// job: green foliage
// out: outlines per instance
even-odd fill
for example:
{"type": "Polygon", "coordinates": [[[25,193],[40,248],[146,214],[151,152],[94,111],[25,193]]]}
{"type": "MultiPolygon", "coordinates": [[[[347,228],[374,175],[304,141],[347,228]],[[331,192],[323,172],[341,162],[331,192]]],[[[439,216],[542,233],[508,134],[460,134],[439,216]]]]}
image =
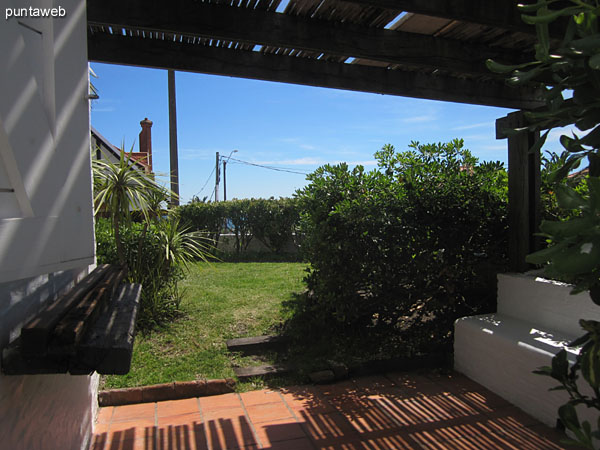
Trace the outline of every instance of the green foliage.
{"type": "Polygon", "coordinates": [[[564,165],[570,153],[564,150],[559,156],[557,153],[546,151],[541,159],[542,163],[541,180],[541,199],[543,220],[550,221],[567,220],[571,218],[578,217],[578,213],[573,210],[563,210],[558,204],[556,196],[556,191],[557,185],[565,185],[574,189],[580,194],[586,196],[588,195],[587,180],[587,176],[581,172],[576,173],[559,181],[554,180],[555,174],[558,169],[564,165]]]}
{"type": "Polygon", "coordinates": [[[299,213],[294,199],[286,198],[272,199],[260,199],[252,200],[248,211],[252,235],[259,240],[274,253],[281,254],[291,242],[297,243],[297,230],[299,219],[299,213]]]}
{"type": "MultiPolygon", "coordinates": [[[[176,281],[182,278],[183,272],[174,266],[169,271],[165,270],[164,253],[160,243],[159,231],[155,225],[151,225],[147,230],[142,240],[144,226],[140,223],[132,222],[129,226],[125,227],[121,235],[121,239],[127,264],[130,268],[128,272],[129,281],[142,284],[141,306],[137,324],[141,329],[147,329],[160,322],[164,322],[175,317],[179,306],[179,295],[176,281]]],[[[96,218],[96,233],[97,259],[100,264],[119,264],[114,239],[114,232],[108,219],[96,218]]]]}
{"type": "Polygon", "coordinates": [[[123,266],[127,265],[120,238],[120,229],[122,223],[130,225],[132,217],[132,211],[136,210],[141,212],[147,220],[152,206],[160,205],[165,194],[165,189],[156,183],[153,178],[138,170],[131,169],[135,162],[125,152],[121,147],[119,162],[113,163],[110,159],[100,160],[92,159],[95,213],[107,213],[113,223],[118,262],[123,266]]]}
{"type": "Polygon", "coordinates": [[[580,422],[576,409],[576,405],[584,405],[589,408],[600,409],[600,322],[581,320],[580,323],[586,334],[568,345],[572,347],[582,347],[574,364],[570,366],[567,357],[567,351],[561,350],[552,360],[552,365],[541,368],[534,373],[551,377],[561,384],[551,390],[562,390],[568,393],[570,400],[559,408],[558,414],[566,429],[572,433],[573,437],[563,440],[564,444],[576,446],[592,450],[598,448],[596,444],[600,441],[600,417],[596,425],[596,430],[592,431],[592,425],[586,421],[580,422]],[[582,394],[577,384],[580,374],[592,389],[593,396],[582,394]]]}
{"type": "MultiPolygon", "coordinates": [[[[174,318],[178,314],[181,295],[177,284],[183,277],[185,268],[193,261],[206,259],[208,243],[195,233],[180,227],[177,219],[162,219],[148,225],[143,223],[133,222],[122,228],[121,241],[128,270],[128,281],[142,284],[141,306],[137,324],[140,329],[148,329],[174,318]]],[[[96,218],[96,251],[98,264],[118,264],[119,260],[116,249],[114,231],[108,219],[96,218]]]]}
{"type": "Polygon", "coordinates": [[[235,200],[229,201],[224,204],[224,207],[226,222],[229,226],[229,230],[234,233],[236,241],[235,249],[238,254],[247,250],[247,248],[252,239],[251,224],[249,212],[252,201],[247,199],[235,200]]]}
{"type": "Polygon", "coordinates": [[[226,230],[234,233],[236,240],[236,252],[238,256],[247,250],[249,244],[253,238],[257,239],[273,252],[281,254],[291,242],[295,242],[297,237],[296,230],[299,218],[296,202],[292,199],[281,198],[277,199],[246,199],[212,203],[200,202],[193,202],[179,207],[176,212],[181,221],[188,224],[192,229],[204,231],[209,234],[217,244],[220,234],[226,230]]]}
{"type": "Polygon", "coordinates": [[[189,225],[193,230],[205,232],[213,240],[215,248],[218,244],[219,238],[223,230],[226,216],[224,202],[193,202],[186,205],[179,206],[174,212],[180,219],[182,223],[189,225]]]}
{"type": "MultiPolygon", "coordinates": [[[[595,226],[597,219],[600,214],[600,180],[596,178],[588,179],[589,195],[585,196],[579,193],[574,189],[566,185],[557,185],[556,190],[556,197],[558,205],[562,210],[575,212],[569,220],[559,221],[544,221],[540,227],[543,236],[555,244],[528,256],[528,261],[535,264],[542,264],[548,261],[553,261],[546,271],[551,275],[560,276],[568,281],[577,281],[575,292],[592,289],[598,282],[600,271],[598,263],[600,259],[600,227],[595,226]]],[[[594,298],[595,303],[600,304],[600,299],[594,298]]]]}
{"type": "MultiPolygon", "coordinates": [[[[510,84],[517,85],[535,82],[545,91],[546,108],[525,114],[530,124],[525,128],[530,130],[549,129],[559,126],[574,125],[581,133],[561,136],[560,141],[565,150],[562,155],[549,161],[554,170],[548,177],[545,189],[556,195],[550,197],[554,221],[544,220],[540,228],[550,247],[527,256],[530,263],[545,265],[548,274],[574,283],[573,293],[588,290],[593,301],[600,306],[600,72],[600,35],[598,23],[599,5],[596,0],[572,0],[568,2],[537,1],[534,5],[520,5],[525,23],[535,24],[537,33],[536,60],[520,67],[503,67],[490,63],[490,68],[505,73],[511,72],[510,84]],[[556,46],[550,41],[549,25],[559,18],[567,18],[567,24],[563,40],[556,46]],[[589,178],[569,179],[568,174],[579,167],[587,159],[589,178]]],[[[566,443],[590,449],[596,448],[600,437],[600,420],[594,432],[589,422],[580,423],[574,406],[580,403],[600,410],[598,383],[600,360],[600,323],[581,320],[581,325],[587,333],[574,344],[582,347],[574,365],[569,369],[565,351],[560,352],[554,357],[551,368],[542,368],[538,373],[553,377],[572,399],[558,410],[564,425],[575,435],[566,443]],[[594,398],[584,400],[575,383],[579,372],[593,389],[594,398]]],[[[548,135],[547,131],[531,151],[539,151],[548,135]]]]}
{"type": "Polygon", "coordinates": [[[385,346],[398,346],[397,351],[410,354],[439,351],[450,346],[453,320],[463,315],[491,311],[495,306],[495,273],[504,266],[506,241],[506,173],[500,163],[479,163],[463,146],[462,139],[447,143],[424,145],[412,142],[410,151],[398,153],[389,144],[375,155],[379,163],[379,170],[366,172],[361,165],[351,170],[346,164],[321,167],[308,177],[310,184],[296,194],[301,214],[302,252],[311,265],[306,279],[310,293],[289,306],[295,309],[297,321],[309,329],[306,333],[331,335],[336,333],[358,337],[363,343],[376,341],[385,346]]]}
{"type": "Polygon", "coordinates": [[[96,237],[98,262],[121,265],[127,268],[129,281],[142,284],[141,306],[137,325],[142,328],[147,328],[170,319],[176,314],[179,304],[178,282],[188,264],[198,259],[205,260],[210,246],[203,236],[180,226],[179,219],[172,217],[162,218],[170,192],[156,182],[153,176],[132,168],[132,160],[121,150],[120,160],[117,164],[107,160],[93,160],[94,188],[94,198],[96,210],[96,237]],[[111,220],[102,219],[101,215],[107,215],[111,220]]]}
{"type": "MultiPolygon", "coordinates": [[[[598,73],[600,56],[600,34],[598,28],[598,6],[595,1],[583,0],[572,0],[570,6],[553,2],[539,1],[535,4],[521,7],[525,21],[536,25],[538,39],[536,59],[527,65],[528,71],[521,67],[503,67],[490,63],[490,69],[507,73],[512,71],[509,83],[516,85],[537,82],[545,93],[546,106],[543,110],[526,113],[529,124],[526,130],[550,129],[558,126],[575,125],[583,134],[570,137],[565,135],[560,139],[565,151],[561,156],[548,161],[553,168],[546,181],[546,185],[554,185],[549,190],[556,193],[556,204],[551,204],[553,215],[557,218],[576,222],[565,235],[567,225],[544,221],[541,228],[550,243],[558,247],[554,250],[547,249],[530,256],[529,261],[533,263],[548,263],[549,274],[563,275],[576,286],[575,292],[590,289],[592,296],[600,287],[599,269],[600,265],[600,253],[593,250],[593,235],[574,231],[585,224],[594,229],[600,228],[600,215],[594,213],[592,194],[583,192],[574,186],[579,180],[564,181],[568,174],[579,167],[585,159],[588,163],[590,180],[586,184],[592,185],[600,174],[600,101],[600,77],[598,73]],[[568,22],[564,38],[557,48],[551,48],[549,37],[549,24],[560,17],[568,17],[568,22]],[[580,216],[583,212],[579,202],[588,203],[586,220],[582,220],[580,216]],[[586,250],[591,243],[592,247],[590,253],[586,250]]],[[[547,131],[532,151],[542,146],[549,131],[547,131]]]]}

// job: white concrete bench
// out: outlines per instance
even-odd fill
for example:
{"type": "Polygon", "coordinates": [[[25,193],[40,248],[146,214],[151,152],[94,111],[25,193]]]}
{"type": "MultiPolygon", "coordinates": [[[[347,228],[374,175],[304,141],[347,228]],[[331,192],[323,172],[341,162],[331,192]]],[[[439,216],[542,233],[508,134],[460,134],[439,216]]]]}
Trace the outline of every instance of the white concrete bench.
{"type": "MultiPolygon", "coordinates": [[[[570,295],[571,286],[546,280],[533,274],[499,274],[498,279],[498,313],[459,318],[455,324],[454,351],[454,363],[455,369],[491,390],[549,426],[556,426],[557,408],[568,400],[568,395],[563,391],[547,391],[559,383],[550,378],[533,374],[533,370],[545,365],[550,365],[552,357],[569,342],[584,334],[578,323],[581,318],[600,320],[600,307],[594,304],[586,293],[574,296],[570,295]]],[[[582,407],[578,407],[579,417],[597,423],[597,411],[582,407]]],[[[573,349],[567,349],[570,362],[574,361],[576,354],[573,349]]]]}

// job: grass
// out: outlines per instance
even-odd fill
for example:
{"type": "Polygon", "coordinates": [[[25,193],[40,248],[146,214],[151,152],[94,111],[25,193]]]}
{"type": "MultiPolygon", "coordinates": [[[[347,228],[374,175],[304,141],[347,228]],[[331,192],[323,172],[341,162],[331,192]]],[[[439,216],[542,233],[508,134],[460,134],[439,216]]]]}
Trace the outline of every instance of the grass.
{"type": "MultiPolygon", "coordinates": [[[[285,319],[281,303],[304,290],[302,280],[306,263],[214,263],[209,265],[201,263],[191,267],[190,273],[182,283],[184,294],[181,305],[181,317],[161,329],[145,335],[138,334],[135,341],[131,371],[125,376],[108,376],[103,379],[103,388],[122,388],[170,382],[233,377],[233,366],[256,364],[256,360],[229,353],[224,342],[230,338],[254,336],[273,333],[285,319]]],[[[256,387],[260,381],[241,386],[242,390],[256,387]]]]}

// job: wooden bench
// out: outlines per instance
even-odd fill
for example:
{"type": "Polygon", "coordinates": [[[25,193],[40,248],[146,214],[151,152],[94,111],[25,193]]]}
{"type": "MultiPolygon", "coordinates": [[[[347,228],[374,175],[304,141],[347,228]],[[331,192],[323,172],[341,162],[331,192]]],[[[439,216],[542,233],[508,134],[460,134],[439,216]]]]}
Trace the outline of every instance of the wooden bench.
{"type": "Polygon", "coordinates": [[[141,285],[122,283],[125,276],[124,270],[115,266],[100,265],[65,294],[48,304],[32,319],[22,327],[20,337],[11,343],[2,353],[2,371],[9,375],[62,373],[81,374],[89,374],[95,371],[104,374],[126,374],[130,368],[135,328],[141,292],[141,285]]]}

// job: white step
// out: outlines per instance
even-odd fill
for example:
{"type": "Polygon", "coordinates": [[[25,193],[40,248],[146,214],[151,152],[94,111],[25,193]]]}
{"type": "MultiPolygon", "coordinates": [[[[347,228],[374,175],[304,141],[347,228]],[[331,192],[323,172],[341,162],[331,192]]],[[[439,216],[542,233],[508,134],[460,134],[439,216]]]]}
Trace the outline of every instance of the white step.
{"type": "Polygon", "coordinates": [[[567,334],[578,336],[583,334],[578,321],[583,318],[600,321],[600,306],[594,304],[587,293],[582,293],[575,295],[570,295],[572,287],[566,284],[545,279],[533,273],[525,274],[498,274],[498,313],[507,316],[533,323],[567,334]]]}
{"type": "MultiPolygon", "coordinates": [[[[542,366],[549,366],[554,355],[568,343],[583,334],[578,322],[582,318],[600,321],[600,306],[595,305],[587,294],[570,295],[571,287],[561,283],[554,283],[532,274],[500,274],[498,278],[498,313],[458,319],[455,324],[454,351],[454,369],[491,390],[549,426],[556,426],[557,409],[569,399],[565,391],[548,391],[559,383],[548,377],[531,373],[542,366]]],[[[597,423],[598,411],[581,406],[577,409],[581,418],[597,423]]],[[[575,360],[576,352],[572,349],[567,349],[570,362],[575,360]]],[[[588,385],[581,383],[582,391],[589,393],[588,385]]]]}

